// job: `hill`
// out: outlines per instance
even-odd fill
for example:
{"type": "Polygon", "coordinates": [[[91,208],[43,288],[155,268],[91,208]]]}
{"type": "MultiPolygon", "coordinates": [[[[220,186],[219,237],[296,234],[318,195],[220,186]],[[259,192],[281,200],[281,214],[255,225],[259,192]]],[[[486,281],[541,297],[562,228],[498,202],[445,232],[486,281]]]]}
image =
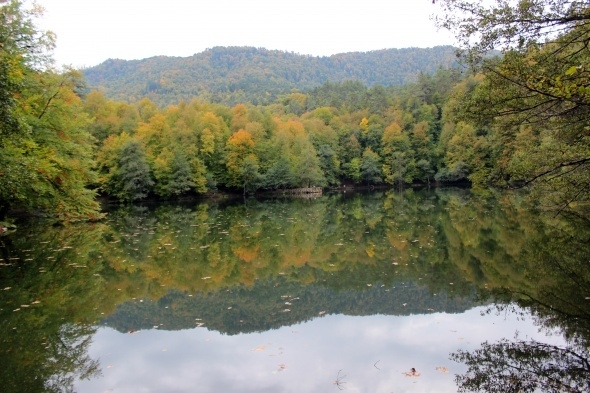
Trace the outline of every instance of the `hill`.
{"type": "Polygon", "coordinates": [[[317,87],[327,82],[341,82],[347,80],[358,80],[368,86],[379,85],[389,86],[398,85],[413,81],[421,72],[431,74],[441,67],[446,68],[456,65],[455,49],[451,45],[431,48],[386,49],[377,51],[344,53],[326,57],[317,57],[281,51],[249,47],[216,47],[189,57],[171,57],[161,56],[140,60],[130,60],[110,59],[96,66],[82,70],[90,88],[102,90],[107,97],[117,100],[135,102],[146,96],[160,105],[175,103],[182,99],[188,100],[196,96],[215,102],[231,105],[240,102],[251,102],[255,104],[266,104],[272,102],[280,95],[294,91],[303,91],[317,87]]]}
{"type": "Polygon", "coordinates": [[[115,312],[101,320],[101,324],[123,332],[151,329],[154,326],[160,326],[160,330],[173,330],[192,329],[197,324],[203,324],[208,329],[231,335],[243,333],[260,332],[292,325],[330,314],[339,314],[355,316],[368,315],[401,315],[424,314],[435,312],[459,313],[474,307],[477,303],[468,297],[452,296],[443,292],[434,297],[429,290],[409,282],[403,283],[398,282],[388,288],[378,287],[355,290],[349,289],[337,291],[318,284],[303,285],[278,278],[258,281],[253,287],[235,287],[214,292],[189,294],[173,290],[158,300],[145,299],[128,301],[117,306],[115,312]]]}

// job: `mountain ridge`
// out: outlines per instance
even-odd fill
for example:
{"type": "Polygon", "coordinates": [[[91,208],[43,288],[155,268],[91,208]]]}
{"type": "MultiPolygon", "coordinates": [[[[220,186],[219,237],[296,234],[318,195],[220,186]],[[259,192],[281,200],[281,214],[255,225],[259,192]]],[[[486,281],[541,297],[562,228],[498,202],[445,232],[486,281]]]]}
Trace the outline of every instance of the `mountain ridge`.
{"type": "Polygon", "coordinates": [[[260,48],[236,47],[214,47],[187,57],[157,56],[139,60],[108,59],[99,65],[82,70],[89,88],[102,90],[108,98],[135,103],[146,96],[159,105],[167,105],[197,97],[225,104],[234,104],[240,102],[250,102],[254,104],[267,104],[274,101],[281,95],[313,89],[327,82],[342,82],[348,80],[358,80],[368,86],[380,85],[387,86],[400,85],[414,80],[421,72],[432,74],[440,67],[445,68],[457,66],[456,50],[451,46],[439,46],[428,48],[385,49],[365,52],[349,52],[326,56],[303,55],[290,52],[260,48]]]}

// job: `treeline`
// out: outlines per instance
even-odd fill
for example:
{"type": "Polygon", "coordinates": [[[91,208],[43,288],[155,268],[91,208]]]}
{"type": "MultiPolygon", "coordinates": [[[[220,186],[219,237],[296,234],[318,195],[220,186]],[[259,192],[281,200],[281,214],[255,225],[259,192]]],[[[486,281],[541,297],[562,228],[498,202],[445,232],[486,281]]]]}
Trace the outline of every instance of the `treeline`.
{"type": "Polygon", "coordinates": [[[140,60],[129,61],[117,59],[110,59],[96,66],[82,70],[90,88],[102,90],[108,98],[134,103],[146,96],[160,106],[176,104],[182,100],[189,101],[196,96],[207,101],[231,106],[245,102],[261,105],[272,104],[280,95],[294,91],[303,91],[315,88],[327,82],[342,82],[346,80],[358,80],[368,86],[380,85],[393,86],[415,81],[420,72],[432,74],[440,67],[448,68],[457,64],[454,47],[449,46],[440,46],[432,48],[385,49],[377,51],[345,53],[326,57],[319,57],[253,47],[215,47],[189,57],[171,57],[161,56],[140,60]]]}
{"type": "MultiPolygon", "coordinates": [[[[108,100],[100,91],[87,92],[80,74],[72,70],[56,71],[48,54],[53,46],[53,35],[37,31],[33,22],[35,13],[24,10],[16,0],[0,7],[0,85],[0,219],[13,207],[48,212],[64,220],[101,217],[95,196],[98,191],[123,201],[135,201],[153,195],[164,198],[219,189],[248,193],[263,189],[337,186],[342,184],[395,185],[469,180],[474,185],[521,186],[533,185],[538,199],[560,210],[585,208],[589,199],[590,170],[588,127],[590,94],[588,87],[588,27],[570,21],[589,19],[585,7],[564,11],[559,23],[564,28],[549,45],[530,39],[529,46],[506,51],[501,58],[482,58],[504,31],[497,31],[497,23],[486,24],[486,38],[469,55],[480,74],[441,67],[434,74],[420,73],[415,82],[398,87],[371,85],[357,81],[328,82],[309,91],[284,94],[265,106],[246,101],[236,105],[225,105],[200,97],[161,107],[148,97],[139,100],[129,92],[133,102],[108,100]]],[[[499,25],[513,23],[512,7],[497,8],[502,15],[499,25]]],[[[218,58],[221,69],[239,68],[239,57],[233,62],[225,55],[218,58]]],[[[468,19],[464,26],[466,38],[472,33],[468,19]]],[[[450,9],[458,2],[448,0],[450,9]]],[[[547,20],[542,14],[537,24],[547,20]]],[[[475,6],[473,13],[483,12],[475,6]]]]}
{"type": "Polygon", "coordinates": [[[418,81],[394,92],[381,86],[367,87],[359,82],[328,83],[306,94],[296,93],[284,96],[280,102],[265,106],[240,104],[230,107],[198,100],[184,101],[161,109],[146,97],[135,105],[108,100],[97,90],[85,96],[84,108],[88,116],[94,120],[89,129],[98,142],[95,160],[99,175],[98,187],[106,194],[128,201],[138,200],[152,194],[162,197],[176,196],[189,192],[203,193],[219,188],[239,190],[244,193],[265,189],[284,189],[316,186],[321,187],[339,186],[344,183],[369,185],[382,184],[397,185],[466,180],[480,168],[473,152],[478,138],[475,128],[455,121],[452,116],[453,94],[474,81],[473,76],[465,79],[460,71],[439,69],[434,76],[421,74],[418,81]]]}

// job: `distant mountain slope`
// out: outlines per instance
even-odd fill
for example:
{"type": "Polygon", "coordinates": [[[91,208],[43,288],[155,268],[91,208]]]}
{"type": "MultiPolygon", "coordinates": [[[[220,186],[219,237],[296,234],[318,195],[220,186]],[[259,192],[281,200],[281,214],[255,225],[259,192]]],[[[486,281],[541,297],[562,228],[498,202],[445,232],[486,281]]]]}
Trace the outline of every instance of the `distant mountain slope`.
{"type": "Polygon", "coordinates": [[[359,80],[367,85],[399,85],[413,80],[420,72],[432,73],[439,67],[450,67],[456,64],[455,49],[451,46],[439,46],[432,48],[383,49],[378,51],[345,53],[326,57],[316,57],[274,50],[269,50],[250,47],[216,47],[189,57],[168,57],[162,56],[130,61],[110,59],[97,66],[83,70],[89,87],[102,89],[107,97],[118,100],[135,101],[147,96],[159,104],[163,105],[198,96],[226,104],[247,101],[258,103],[269,103],[279,95],[296,90],[301,91],[314,88],[326,82],[340,82],[346,80],[359,80]]]}

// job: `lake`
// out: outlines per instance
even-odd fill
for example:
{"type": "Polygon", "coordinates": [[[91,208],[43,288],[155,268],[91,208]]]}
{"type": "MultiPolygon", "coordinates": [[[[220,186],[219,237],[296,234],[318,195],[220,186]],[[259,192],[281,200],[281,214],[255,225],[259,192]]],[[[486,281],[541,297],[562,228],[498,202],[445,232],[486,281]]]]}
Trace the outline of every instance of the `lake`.
{"type": "Polygon", "coordinates": [[[0,382],[3,392],[361,392],[416,392],[507,391],[589,391],[590,372],[590,224],[581,218],[554,216],[531,209],[523,196],[516,194],[446,189],[329,194],[313,199],[230,200],[133,206],[110,210],[104,222],[59,226],[39,221],[20,226],[17,232],[0,238],[0,382]]]}

